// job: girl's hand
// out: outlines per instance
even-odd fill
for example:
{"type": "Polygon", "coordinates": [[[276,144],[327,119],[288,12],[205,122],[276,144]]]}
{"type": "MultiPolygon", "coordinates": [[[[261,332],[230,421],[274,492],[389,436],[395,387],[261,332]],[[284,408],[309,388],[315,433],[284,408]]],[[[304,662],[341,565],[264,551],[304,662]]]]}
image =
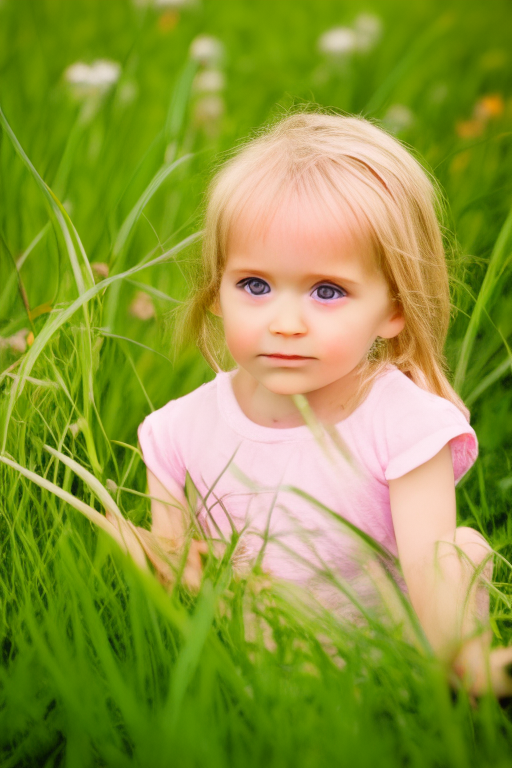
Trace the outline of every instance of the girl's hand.
{"type": "Polygon", "coordinates": [[[199,591],[203,575],[203,558],[207,555],[209,550],[208,543],[203,540],[191,539],[184,547],[183,543],[177,544],[174,540],[156,536],[151,532],[139,528],[138,531],[144,541],[144,549],[154,568],[158,579],[168,589],[173,587],[179,576],[181,584],[193,592],[199,591]]]}

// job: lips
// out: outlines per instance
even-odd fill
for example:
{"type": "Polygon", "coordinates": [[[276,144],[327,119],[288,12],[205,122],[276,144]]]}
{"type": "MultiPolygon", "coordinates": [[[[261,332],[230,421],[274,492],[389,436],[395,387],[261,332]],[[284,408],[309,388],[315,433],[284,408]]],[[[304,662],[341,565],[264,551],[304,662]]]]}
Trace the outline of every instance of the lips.
{"type": "Polygon", "coordinates": [[[263,355],[266,357],[291,360],[298,360],[313,359],[313,358],[305,356],[294,355],[290,355],[278,354],[277,353],[273,354],[263,355]]]}

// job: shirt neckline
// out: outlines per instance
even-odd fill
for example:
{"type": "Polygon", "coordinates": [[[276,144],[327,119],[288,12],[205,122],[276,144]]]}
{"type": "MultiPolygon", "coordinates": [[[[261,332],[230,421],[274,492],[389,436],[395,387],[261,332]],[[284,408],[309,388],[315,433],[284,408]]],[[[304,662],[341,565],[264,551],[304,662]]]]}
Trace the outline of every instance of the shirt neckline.
{"type": "MultiPolygon", "coordinates": [[[[247,417],[241,408],[234,393],[232,385],[232,379],[238,369],[234,369],[230,371],[219,371],[216,375],[218,405],[226,420],[237,433],[254,441],[271,443],[296,441],[315,438],[307,425],[285,428],[277,428],[264,426],[254,422],[247,417]]],[[[363,402],[343,420],[332,425],[338,430],[344,430],[349,423],[359,420],[367,408],[381,382],[388,377],[385,374],[398,369],[394,366],[390,366],[391,370],[387,370],[375,381],[363,402]]]]}

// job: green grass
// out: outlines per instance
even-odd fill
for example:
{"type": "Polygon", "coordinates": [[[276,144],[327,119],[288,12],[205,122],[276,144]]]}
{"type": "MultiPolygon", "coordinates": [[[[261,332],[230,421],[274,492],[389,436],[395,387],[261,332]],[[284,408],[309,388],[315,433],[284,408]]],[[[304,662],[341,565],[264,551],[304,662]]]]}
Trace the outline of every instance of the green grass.
{"type": "Polygon", "coordinates": [[[407,105],[414,119],[399,135],[417,151],[440,181],[450,207],[447,235],[453,276],[454,320],[446,351],[457,388],[470,406],[481,449],[479,462],[458,489],[459,520],[483,531],[503,558],[497,561],[492,609],[496,641],[512,643],[510,596],[512,451],[511,334],[512,172],[512,12],[507,2],[442,2],[270,0],[207,0],[170,15],[123,0],[5,0],[0,6],[0,103],[4,115],[0,132],[0,335],[5,341],[24,329],[35,337],[24,353],[0,343],[0,437],[4,456],[26,470],[25,474],[0,462],[0,762],[3,768],[18,766],[295,766],[510,766],[511,711],[486,698],[474,709],[463,692],[452,697],[443,672],[431,656],[376,620],[361,628],[312,611],[260,577],[233,579],[228,563],[208,559],[202,591],[194,598],[178,587],[170,595],[67,502],[28,478],[30,471],[101,513],[103,508],[88,480],[43,448],[46,444],[80,463],[111,494],[125,516],[136,525],[150,526],[144,467],[136,445],[136,427],[151,410],[213,378],[213,373],[193,348],[177,354],[171,344],[172,309],[187,293],[187,270],[197,254],[202,196],[216,159],[253,130],[294,105],[308,102],[382,119],[393,104],[407,105]],[[188,59],[189,43],[202,32],[215,35],[224,42],[225,113],[208,131],[197,122],[198,95],[190,88],[197,66],[188,59]],[[380,14],[385,29],[381,43],[342,66],[328,61],[316,50],[318,35],[333,26],[347,24],[362,10],[380,14]],[[123,66],[119,82],[89,111],[70,95],[62,74],[72,62],[111,58],[123,66]],[[151,297],[156,314],[145,321],[129,311],[139,290],[151,297]],[[476,103],[493,95],[496,114],[471,129],[476,103]],[[95,284],[90,263],[108,263],[109,277],[95,284]]]}

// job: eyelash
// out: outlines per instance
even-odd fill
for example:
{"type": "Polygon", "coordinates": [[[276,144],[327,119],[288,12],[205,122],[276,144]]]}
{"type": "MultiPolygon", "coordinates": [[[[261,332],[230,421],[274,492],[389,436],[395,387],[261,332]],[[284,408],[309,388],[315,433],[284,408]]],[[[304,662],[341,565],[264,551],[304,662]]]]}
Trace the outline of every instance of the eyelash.
{"type": "MultiPolygon", "coordinates": [[[[323,287],[327,287],[339,293],[338,294],[327,299],[326,298],[322,299],[319,296],[319,300],[324,303],[347,296],[347,292],[339,286],[329,283],[321,283],[314,288],[315,291],[323,287]]],[[[266,295],[271,291],[266,291],[263,293],[253,293],[249,290],[246,290],[251,282],[256,282],[261,283],[266,286],[268,286],[267,282],[259,278],[248,277],[237,283],[237,287],[244,289],[250,296],[261,296],[266,295]]]]}

